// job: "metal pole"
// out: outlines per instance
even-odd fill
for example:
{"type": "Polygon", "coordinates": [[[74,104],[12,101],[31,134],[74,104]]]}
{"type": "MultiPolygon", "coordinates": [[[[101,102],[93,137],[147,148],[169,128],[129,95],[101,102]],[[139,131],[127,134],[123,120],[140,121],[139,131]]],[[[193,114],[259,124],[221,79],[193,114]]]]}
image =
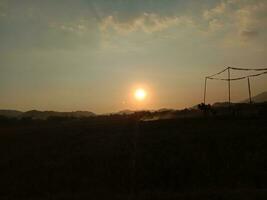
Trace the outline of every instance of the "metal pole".
{"type": "Polygon", "coordinates": [[[228,66],[228,92],[229,100],[228,98],[229,104],[230,106],[231,100],[231,95],[230,82],[230,69],[228,66]]]}
{"type": "Polygon", "coordinates": [[[205,77],[205,81],[204,94],[204,104],[206,104],[206,95],[207,81],[207,77],[205,77]]]}
{"type": "Polygon", "coordinates": [[[251,94],[250,80],[248,76],[247,81],[248,79],[248,85],[249,97],[250,105],[252,103],[251,94]]]}

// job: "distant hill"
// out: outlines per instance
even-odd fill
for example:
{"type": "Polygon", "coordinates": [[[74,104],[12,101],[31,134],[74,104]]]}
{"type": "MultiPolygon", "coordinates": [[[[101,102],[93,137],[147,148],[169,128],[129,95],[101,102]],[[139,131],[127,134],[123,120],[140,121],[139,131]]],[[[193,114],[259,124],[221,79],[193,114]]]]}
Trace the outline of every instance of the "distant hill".
{"type": "MultiPolygon", "coordinates": [[[[225,107],[229,106],[229,102],[215,102],[215,103],[211,105],[214,107],[225,107]]],[[[234,105],[236,103],[231,103],[231,105],[234,105]]]]}
{"type": "Polygon", "coordinates": [[[22,118],[27,117],[35,119],[46,119],[50,117],[71,117],[78,118],[95,116],[96,114],[92,113],[94,112],[84,111],[66,112],[47,111],[43,111],[33,110],[25,112],[18,111],[14,110],[0,110],[0,115],[11,118],[22,118]]]}
{"type": "MultiPolygon", "coordinates": [[[[252,98],[252,102],[259,103],[263,102],[267,102],[267,91],[264,92],[259,94],[253,97],[252,98]]],[[[249,99],[245,99],[247,100],[244,100],[240,103],[248,103],[249,101],[249,99]]]]}
{"type": "Polygon", "coordinates": [[[123,115],[127,115],[135,113],[136,112],[131,110],[125,109],[127,110],[123,110],[116,113],[115,114],[123,115]]]}
{"type": "Polygon", "coordinates": [[[175,109],[161,108],[162,109],[154,110],[137,110],[133,111],[135,110],[130,110],[128,109],[120,111],[116,113],[113,114],[125,115],[129,115],[139,112],[145,112],[158,113],[171,112],[175,111],[175,109]]]}
{"type": "Polygon", "coordinates": [[[35,119],[46,119],[50,117],[72,117],[76,118],[87,117],[95,116],[95,114],[91,112],[85,111],[68,112],[64,112],[46,111],[41,111],[33,110],[31,111],[30,111],[23,113],[22,117],[29,117],[35,119]]]}
{"type": "Polygon", "coordinates": [[[22,115],[23,113],[23,112],[15,110],[0,110],[0,115],[3,116],[10,118],[16,118],[22,115]]]}
{"type": "MultiPolygon", "coordinates": [[[[256,103],[260,103],[267,102],[267,91],[264,92],[259,94],[253,97],[252,98],[252,102],[256,103]]],[[[215,102],[215,103],[211,105],[214,107],[225,107],[229,106],[229,102],[215,102]]],[[[243,103],[249,103],[249,99],[245,99],[245,100],[235,103],[231,102],[231,105],[243,103]]],[[[191,107],[197,109],[197,105],[195,106],[191,107]]]]}
{"type": "MultiPolygon", "coordinates": [[[[34,119],[42,119],[44,120],[50,117],[68,117],[79,118],[96,116],[96,114],[92,112],[86,111],[65,112],[47,111],[43,111],[33,110],[25,112],[23,112],[15,110],[0,110],[0,116],[4,116],[10,118],[26,118],[28,117],[34,119]]],[[[195,110],[198,110],[198,105],[196,105],[192,107],[187,109],[181,110],[169,109],[165,108],[157,110],[151,110],[143,111],[141,112],[146,112],[146,118],[155,118],[159,119],[166,118],[171,118],[179,116],[189,116],[188,112],[192,114],[189,115],[195,115],[195,110]]],[[[267,91],[264,92],[259,94],[251,98],[254,103],[258,103],[267,102],[267,91]]],[[[109,115],[115,114],[120,115],[133,115],[141,111],[123,110],[116,113],[110,113],[109,115]]],[[[225,107],[229,106],[229,102],[217,102],[212,105],[212,107],[216,108],[225,107]]],[[[237,103],[231,103],[231,105],[234,105],[248,103],[250,99],[247,99],[237,103]]]]}

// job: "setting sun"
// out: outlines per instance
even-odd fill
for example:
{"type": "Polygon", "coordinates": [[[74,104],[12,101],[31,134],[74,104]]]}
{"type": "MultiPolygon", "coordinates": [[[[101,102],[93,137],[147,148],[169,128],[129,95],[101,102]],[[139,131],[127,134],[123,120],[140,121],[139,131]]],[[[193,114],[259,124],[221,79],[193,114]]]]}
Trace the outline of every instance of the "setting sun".
{"type": "Polygon", "coordinates": [[[141,101],[142,101],[146,98],[147,94],[145,90],[141,88],[140,88],[136,90],[135,91],[134,95],[136,100],[141,101]]]}

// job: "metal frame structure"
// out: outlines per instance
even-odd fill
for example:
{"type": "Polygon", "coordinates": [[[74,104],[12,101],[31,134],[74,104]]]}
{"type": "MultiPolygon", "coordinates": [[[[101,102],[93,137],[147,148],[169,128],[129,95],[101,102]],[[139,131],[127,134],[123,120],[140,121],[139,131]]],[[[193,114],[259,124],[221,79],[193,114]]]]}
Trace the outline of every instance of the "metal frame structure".
{"type": "Polygon", "coordinates": [[[206,104],[207,89],[207,85],[208,79],[212,80],[216,80],[227,81],[228,83],[228,99],[229,105],[231,102],[231,81],[235,81],[245,79],[247,79],[248,83],[248,90],[249,98],[249,102],[252,103],[251,94],[250,78],[253,77],[259,76],[265,74],[267,74],[267,68],[255,68],[257,69],[249,68],[244,68],[230,67],[226,67],[226,68],[219,72],[215,74],[208,76],[205,77],[204,96],[204,104],[206,104]],[[248,75],[249,76],[244,76],[236,78],[231,78],[231,70],[248,71],[261,71],[260,73],[248,75]],[[227,71],[228,72],[228,76],[226,80],[226,78],[217,78],[216,76],[223,73],[223,72],[227,71]]]}

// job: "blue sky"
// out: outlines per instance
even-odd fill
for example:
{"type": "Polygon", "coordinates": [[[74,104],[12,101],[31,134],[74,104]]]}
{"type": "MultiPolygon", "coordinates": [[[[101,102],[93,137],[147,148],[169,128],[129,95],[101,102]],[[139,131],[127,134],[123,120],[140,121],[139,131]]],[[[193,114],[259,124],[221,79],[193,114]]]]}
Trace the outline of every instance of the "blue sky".
{"type": "MultiPolygon", "coordinates": [[[[0,90],[1,94],[0,108],[27,110],[33,109],[70,111],[75,110],[89,110],[99,113],[103,113],[127,109],[138,109],[132,98],[132,88],[140,85],[148,88],[150,99],[140,108],[144,109],[173,108],[181,108],[199,103],[202,99],[203,83],[203,77],[218,71],[227,66],[249,67],[253,68],[266,67],[267,11],[267,2],[263,0],[224,0],[220,1],[202,0],[175,1],[171,0],[109,0],[46,1],[34,0],[0,0],[0,90]]],[[[225,83],[213,82],[208,87],[208,99],[209,103],[227,100],[225,83]]],[[[247,97],[246,82],[235,82],[233,86],[233,100],[238,101],[247,97]]],[[[266,90],[267,80],[265,76],[252,80],[252,92],[256,94],[266,90]]],[[[243,74],[232,74],[236,76],[243,74]]]]}

